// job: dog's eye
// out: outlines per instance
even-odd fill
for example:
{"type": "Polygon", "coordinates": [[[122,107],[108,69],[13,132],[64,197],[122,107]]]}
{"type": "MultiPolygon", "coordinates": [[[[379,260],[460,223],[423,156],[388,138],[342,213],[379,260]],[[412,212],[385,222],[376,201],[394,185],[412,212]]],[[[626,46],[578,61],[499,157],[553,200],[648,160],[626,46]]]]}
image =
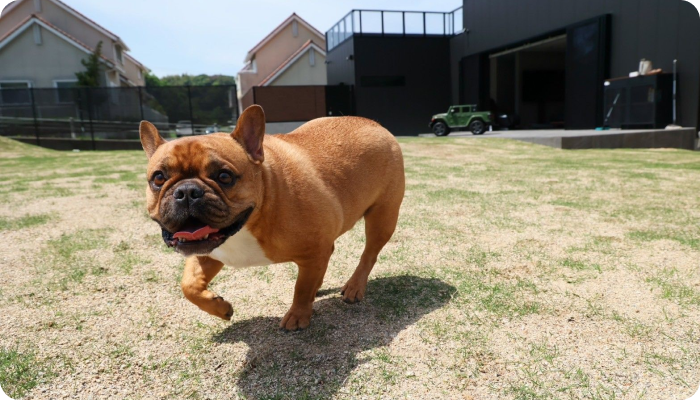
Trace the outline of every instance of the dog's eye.
{"type": "Polygon", "coordinates": [[[153,177],[153,179],[152,180],[154,185],[158,187],[162,186],[165,182],[166,180],[164,174],[161,172],[157,172],[153,177]]]}
{"type": "Polygon", "coordinates": [[[225,172],[220,172],[218,176],[218,180],[221,184],[225,185],[229,185],[233,183],[234,180],[232,174],[229,173],[224,171],[225,172]]]}

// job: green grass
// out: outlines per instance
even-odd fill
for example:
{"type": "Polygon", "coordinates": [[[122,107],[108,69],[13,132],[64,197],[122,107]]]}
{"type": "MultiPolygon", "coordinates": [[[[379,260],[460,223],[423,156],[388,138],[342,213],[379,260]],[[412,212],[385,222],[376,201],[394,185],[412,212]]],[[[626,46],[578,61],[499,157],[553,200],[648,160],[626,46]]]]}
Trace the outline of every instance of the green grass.
{"type": "Polygon", "coordinates": [[[427,196],[428,200],[432,201],[449,202],[462,202],[469,199],[475,198],[481,195],[478,193],[465,190],[451,188],[449,189],[436,190],[427,192],[427,196]]]}
{"type": "Polygon", "coordinates": [[[647,278],[648,282],[658,287],[661,291],[661,297],[670,300],[679,305],[684,307],[693,306],[700,306],[700,290],[692,286],[687,284],[688,277],[681,275],[677,269],[674,268],[660,271],[654,276],[647,278]]]}
{"type": "Polygon", "coordinates": [[[69,235],[63,233],[59,238],[48,241],[48,251],[57,257],[59,262],[63,262],[68,263],[75,260],[79,252],[97,249],[105,245],[106,240],[105,235],[110,231],[107,229],[91,229],[77,232],[69,235]]]}
{"type": "Polygon", "coordinates": [[[0,385],[5,393],[13,399],[18,399],[24,397],[27,392],[36,386],[49,380],[54,376],[53,372],[44,362],[40,362],[32,352],[21,352],[15,349],[2,348],[0,351],[0,385]]]}
{"type": "MultiPolygon", "coordinates": [[[[298,268],[290,264],[237,270],[225,268],[213,282],[211,289],[234,305],[234,320],[225,323],[205,314],[184,299],[179,286],[184,261],[165,246],[155,224],[145,214],[144,152],[53,152],[0,139],[0,200],[8,209],[0,225],[14,247],[29,242],[33,249],[12,256],[0,293],[0,315],[14,316],[16,324],[5,328],[10,334],[0,338],[0,349],[32,348],[34,352],[3,352],[23,372],[13,375],[14,390],[30,397],[50,396],[65,376],[81,381],[75,371],[96,367],[101,378],[127,389],[124,399],[150,396],[181,398],[232,397],[281,399],[300,398],[427,398],[580,399],[685,398],[694,391],[700,351],[700,274],[696,268],[700,250],[699,153],[673,150],[595,150],[570,152],[505,140],[429,139],[400,138],[405,157],[407,189],[396,233],[381,253],[370,279],[365,300],[355,306],[341,303],[338,292],[357,264],[365,243],[363,223],[339,239],[315,308],[310,330],[293,334],[280,333],[276,326],[291,300],[298,268]],[[139,392],[128,392],[132,376],[139,376],[139,392]],[[87,199],[86,208],[77,214],[70,204],[87,199]],[[106,226],[90,205],[115,223],[106,226]],[[34,382],[47,383],[48,392],[38,393],[34,382]],[[85,217],[99,223],[86,230],[85,217]],[[64,361],[51,358],[57,351],[66,355],[64,361]],[[48,225],[46,237],[35,234],[48,225]],[[122,329],[105,328],[116,321],[122,329]]],[[[100,386],[84,378],[86,391],[100,386]]]]}
{"type": "Polygon", "coordinates": [[[664,229],[656,231],[649,230],[635,231],[630,232],[627,236],[631,239],[643,242],[652,242],[660,240],[669,240],[674,241],[682,245],[690,248],[694,250],[700,250],[700,237],[696,236],[696,233],[680,231],[671,231],[664,229]]]}
{"type": "Polygon", "coordinates": [[[0,218],[0,231],[7,230],[18,230],[46,224],[56,218],[51,214],[37,214],[35,215],[28,215],[16,218],[0,218]]]}
{"type": "Polygon", "coordinates": [[[386,276],[370,281],[366,290],[381,293],[383,295],[372,299],[372,303],[377,309],[379,316],[387,320],[394,320],[402,318],[419,304],[425,307],[446,302],[454,293],[454,289],[438,279],[428,279],[418,278],[414,276],[386,276]]]}
{"type": "Polygon", "coordinates": [[[571,269],[575,271],[579,271],[594,270],[600,273],[602,269],[600,265],[595,263],[591,263],[583,261],[570,258],[565,258],[562,262],[562,266],[571,269]]]}
{"type": "MultiPolygon", "coordinates": [[[[76,284],[81,283],[88,274],[97,275],[107,274],[110,266],[100,263],[91,252],[104,248],[107,241],[106,235],[111,231],[107,229],[93,229],[81,231],[71,234],[64,234],[57,238],[48,241],[42,255],[44,262],[51,266],[55,276],[53,284],[57,284],[63,291],[68,290],[76,284]]],[[[124,270],[129,270],[131,263],[119,266],[124,270]]]]}

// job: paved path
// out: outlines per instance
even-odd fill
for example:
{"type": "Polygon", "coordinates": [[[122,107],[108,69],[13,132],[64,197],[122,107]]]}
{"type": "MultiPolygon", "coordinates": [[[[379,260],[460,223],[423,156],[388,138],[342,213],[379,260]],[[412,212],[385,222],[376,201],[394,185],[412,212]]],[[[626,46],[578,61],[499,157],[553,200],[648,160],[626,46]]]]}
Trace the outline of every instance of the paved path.
{"type": "MultiPolygon", "coordinates": [[[[646,133],[666,130],[629,130],[613,129],[605,131],[587,130],[553,130],[519,130],[486,132],[482,135],[474,135],[468,131],[463,131],[450,133],[448,137],[461,137],[484,138],[507,138],[512,139],[535,138],[550,138],[573,137],[599,136],[608,135],[646,133]]],[[[420,134],[421,137],[436,137],[431,132],[424,134],[420,134]]]]}
{"type": "MultiPolygon", "coordinates": [[[[607,131],[585,130],[529,130],[493,131],[477,136],[468,131],[451,133],[448,137],[485,138],[501,138],[519,140],[564,149],[618,148],[678,148],[692,150],[696,150],[698,134],[693,128],[681,128],[683,129],[631,130],[612,129],[607,131]]],[[[436,137],[432,133],[418,135],[422,137],[436,137]]]]}

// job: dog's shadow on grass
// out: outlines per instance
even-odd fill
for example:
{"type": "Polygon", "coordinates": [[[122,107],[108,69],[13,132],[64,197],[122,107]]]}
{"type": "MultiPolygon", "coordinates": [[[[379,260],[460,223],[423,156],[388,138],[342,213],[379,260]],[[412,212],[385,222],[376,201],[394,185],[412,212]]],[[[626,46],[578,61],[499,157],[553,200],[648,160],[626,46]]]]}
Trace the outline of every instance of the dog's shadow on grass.
{"type": "Polygon", "coordinates": [[[398,333],[427,314],[442,307],[452,298],[455,288],[439,280],[410,276],[398,276],[374,279],[369,282],[365,301],[351,306],[340,301],[339,289],[322,290],[314,306],[314,314],[310,328],[301,332],[285,333],[277,329],[279,318],[258,317],[236,322],[213,337],[215,342],[245,342],[249,348],[245,365],[239,375],[238,386],[242,394],[248,398],[327,398],[337,392],[356,367],[364,361],[358,354],[365,351],[388,345],[398,333]]]}

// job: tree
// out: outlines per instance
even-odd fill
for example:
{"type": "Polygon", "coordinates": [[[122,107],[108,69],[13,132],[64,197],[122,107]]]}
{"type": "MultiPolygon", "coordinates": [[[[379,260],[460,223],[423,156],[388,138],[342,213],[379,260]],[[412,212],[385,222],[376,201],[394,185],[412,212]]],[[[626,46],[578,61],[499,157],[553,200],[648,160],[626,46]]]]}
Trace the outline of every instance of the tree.
{"type": "Polygon", "coordinates": [[[186,74],[165,76],[161,78],[149,74],[146,78],[146,85],[151,87],[156,86],[212,86],[235,85],[235,77],[223,75],[208,75],[202,74],[194,76],[186,74]]]}
{"type": "Polygon", "coordinates": [[[145,76],[145,85],[148,87],[159,87],[164,86],[164,85],[160,78],[159,78],[155,75],[149,72],[145,76]]]}
{"type": "Polygon", "coordinates": [[[84,71],[75,73],[78,82],[78,86],[85,87],[96,87],[100,86],[99,78],[100,74],[100,65],[102,42],[101,40],[91,55],[86,59],[81,60],[81,64],[87,69],[84,71]]]}
{"type": "Polygon", "coordinates": [[[172,121],[195,119],[195,123],[205,125],[214,124],[225,125],[234,117],[233,113],[237,108],[232,109],[230,105],[231,99],[235,99],[236,94],[234,89],[235,77],[223,75],[190,75],[186,74],[158,77],[150,73],[145,76],[147,98],[146,103],[149,108],[156,110],[165,115],[172,121]],[[191,103],[194,115],[190,114],[189,104],[191,103]]]}

